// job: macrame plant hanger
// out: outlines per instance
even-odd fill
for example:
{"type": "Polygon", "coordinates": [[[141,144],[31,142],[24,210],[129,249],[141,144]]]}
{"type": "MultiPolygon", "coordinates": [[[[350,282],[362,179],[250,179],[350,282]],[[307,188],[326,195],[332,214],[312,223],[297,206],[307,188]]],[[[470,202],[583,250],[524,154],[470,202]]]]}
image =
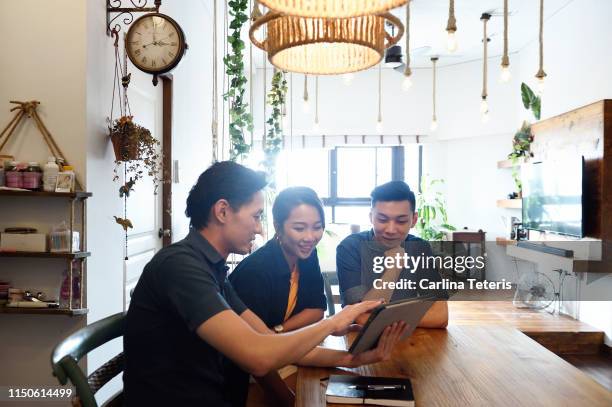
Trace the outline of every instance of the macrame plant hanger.
{"type": "MultiPolygon", "coordinates": [[[[114,102],[116,93],[119,103],[120,121],[124,118],[131,117],[131,111],[127,95],[127,89],[130,82],[131,74],[127,74],[127,52],[124,47],[123,63],[122,64],[119,49],[119,32],[114,29],[110,32],[115,39],[114,45],[115,51],[115,61],[112,98],[111,103],[111,110],[108,123],[110,132],[113,122],[114,102]]],[[[128,229],[133,227],[132,223],[127,217],[127,198],[131,188],[132,180],[128,181],[127,176],[127,166],[125,162],[122,162],[124,179],[123,177],[124,186],[119,191],[123,191],[120,195],[123,199],[123,218],[115,217],[116,223],[120,224],[124,230],[124,259],[128,261],[128,229]]],[[[118,179],[118,175],[115,173],[114,181],[118,179]]]]}
{"type": "MultiPolygon", "coordinates": [[[[64,164],[68,166],[68,161],[55,141],[52,135],[43,122],[37,112],[37,108],[40,103],[37,99],[28,102],[10,101],[11,104],[18,105],[9,110],[17,112],[0,134],[0,153],[10,139],[21,122],[25,118],[32,118],[36,125],[52,155],[57,158],[63,160],[64,164]]],[[[82,190],[82,183],[78,174],[75,174],[76,190],[82,190]]]]}

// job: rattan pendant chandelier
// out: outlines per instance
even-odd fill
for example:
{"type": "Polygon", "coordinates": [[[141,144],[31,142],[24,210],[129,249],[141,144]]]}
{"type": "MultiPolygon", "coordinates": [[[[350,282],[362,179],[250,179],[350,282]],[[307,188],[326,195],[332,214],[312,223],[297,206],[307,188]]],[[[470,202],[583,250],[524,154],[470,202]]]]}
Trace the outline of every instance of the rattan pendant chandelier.
{"type": "Polygon", "coordinates": [[[262,4],[275,11],[290,15],[308,17],[352,17],[385,12],[389,10],[406,4],[407,0],[259,0],[262,4]]]}
{"type": "Polygon", "coordinates": [[[249,32],[250,39],[254,45],[268,53],[268,60],[280,70],[317,75],[332,75],[360,71],[375,65],[383,58],[385,49],[394,44],[403,36],[404,28],[400,20],[389,13],[345,18],[316,18],[293,16],[271,11],[254,22],[249,32]],[[388,21],[397,28],[395,37],[385,31],[385,21],[388,21]],[[261,41],[256,38],[259,30],[265,26],[268,35],[261,41]]]}

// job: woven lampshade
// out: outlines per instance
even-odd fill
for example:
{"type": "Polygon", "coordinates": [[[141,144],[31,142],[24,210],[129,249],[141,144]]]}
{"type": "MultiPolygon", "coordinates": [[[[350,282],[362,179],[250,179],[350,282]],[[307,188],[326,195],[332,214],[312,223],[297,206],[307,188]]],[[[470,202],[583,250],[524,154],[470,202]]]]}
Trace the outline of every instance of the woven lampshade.
{"type": "Polygon", "coordinates": [[[378,63],[384,55],[384,50],[398,41],[403,34],[404,28],[399,19],[388,13],[347,18],[310,18],[293,16],[272,12],[254,22],[250,30],[249,35],[254,45],[268,52],[268,60],[279,69],[285,71],[320,75],[348,73],[366,69],[378,63]],[[255,38],[256,31],[267,24],[267,37],[262,42],[255,38]],[[385,30],[386,19],[396,26],[396,36],[392,37],[385,30]]]}
{"type": "Polygon", "coordinates": [[[290,15],[308,17],[350,17],[381,13],[406,4],[408,0],[259,0],[260,3],[275,11],[290,15]]]}

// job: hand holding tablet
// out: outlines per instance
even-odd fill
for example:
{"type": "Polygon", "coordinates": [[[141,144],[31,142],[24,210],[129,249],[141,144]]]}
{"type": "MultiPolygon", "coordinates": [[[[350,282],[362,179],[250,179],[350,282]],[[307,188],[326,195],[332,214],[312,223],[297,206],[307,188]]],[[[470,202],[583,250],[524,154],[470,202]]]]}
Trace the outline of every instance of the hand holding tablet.
{"type": "Polygon", "coordinates": [[[370,317],[348,351],[353,354],[358,354],[371,349],[375,347],[381,335],[386,327],[395,323],[404,322],[407,328],[401,337],[403,339],[411,335],[425,314],[437,299],[436,296],[424,296],[380,305],[373,310],[370,317]]]}

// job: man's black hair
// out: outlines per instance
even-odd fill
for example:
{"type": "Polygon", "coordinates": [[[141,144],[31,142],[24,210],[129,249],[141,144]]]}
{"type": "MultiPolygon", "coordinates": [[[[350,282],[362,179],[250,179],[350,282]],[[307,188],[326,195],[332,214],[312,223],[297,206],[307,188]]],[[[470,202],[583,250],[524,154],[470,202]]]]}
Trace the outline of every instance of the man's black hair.
{"type": "Polygon", "coordinates": [[[412,211],[416,211],[416,202],[415,195],[404,181],[391,181],[389,182],[378,186],[371,191],[371,204],[373,208],[376,202],[404,201],[407,200],[411,205],[412,211]]]}
{"type": "Polygon", "coordinates": [[[285,189],[278,194],[274,202],[272,210],[274,223],[281,231],[285,222],[288,218],[292,210],[299,205],[304,204],[314,207],[318,212],[320,216],[322,227],[325,228],[325,216],[322,202],[321,201],[314,190],[308,187],[291,187],[285,189]]]}
{"type": "Polygon", "coordinates": [[[267,184],[264,173],[254,171],[232,161],[221,161],[213,164],[199,176],[198,180],[189,193],[185,213],[190,219],[190,226],[197,230],[207,226],[211,209],[215,203],[221,199],[227,200],[232,208],[236,211],[243,205],[250,202],[256,192],[264,188],[267,184]]]}

